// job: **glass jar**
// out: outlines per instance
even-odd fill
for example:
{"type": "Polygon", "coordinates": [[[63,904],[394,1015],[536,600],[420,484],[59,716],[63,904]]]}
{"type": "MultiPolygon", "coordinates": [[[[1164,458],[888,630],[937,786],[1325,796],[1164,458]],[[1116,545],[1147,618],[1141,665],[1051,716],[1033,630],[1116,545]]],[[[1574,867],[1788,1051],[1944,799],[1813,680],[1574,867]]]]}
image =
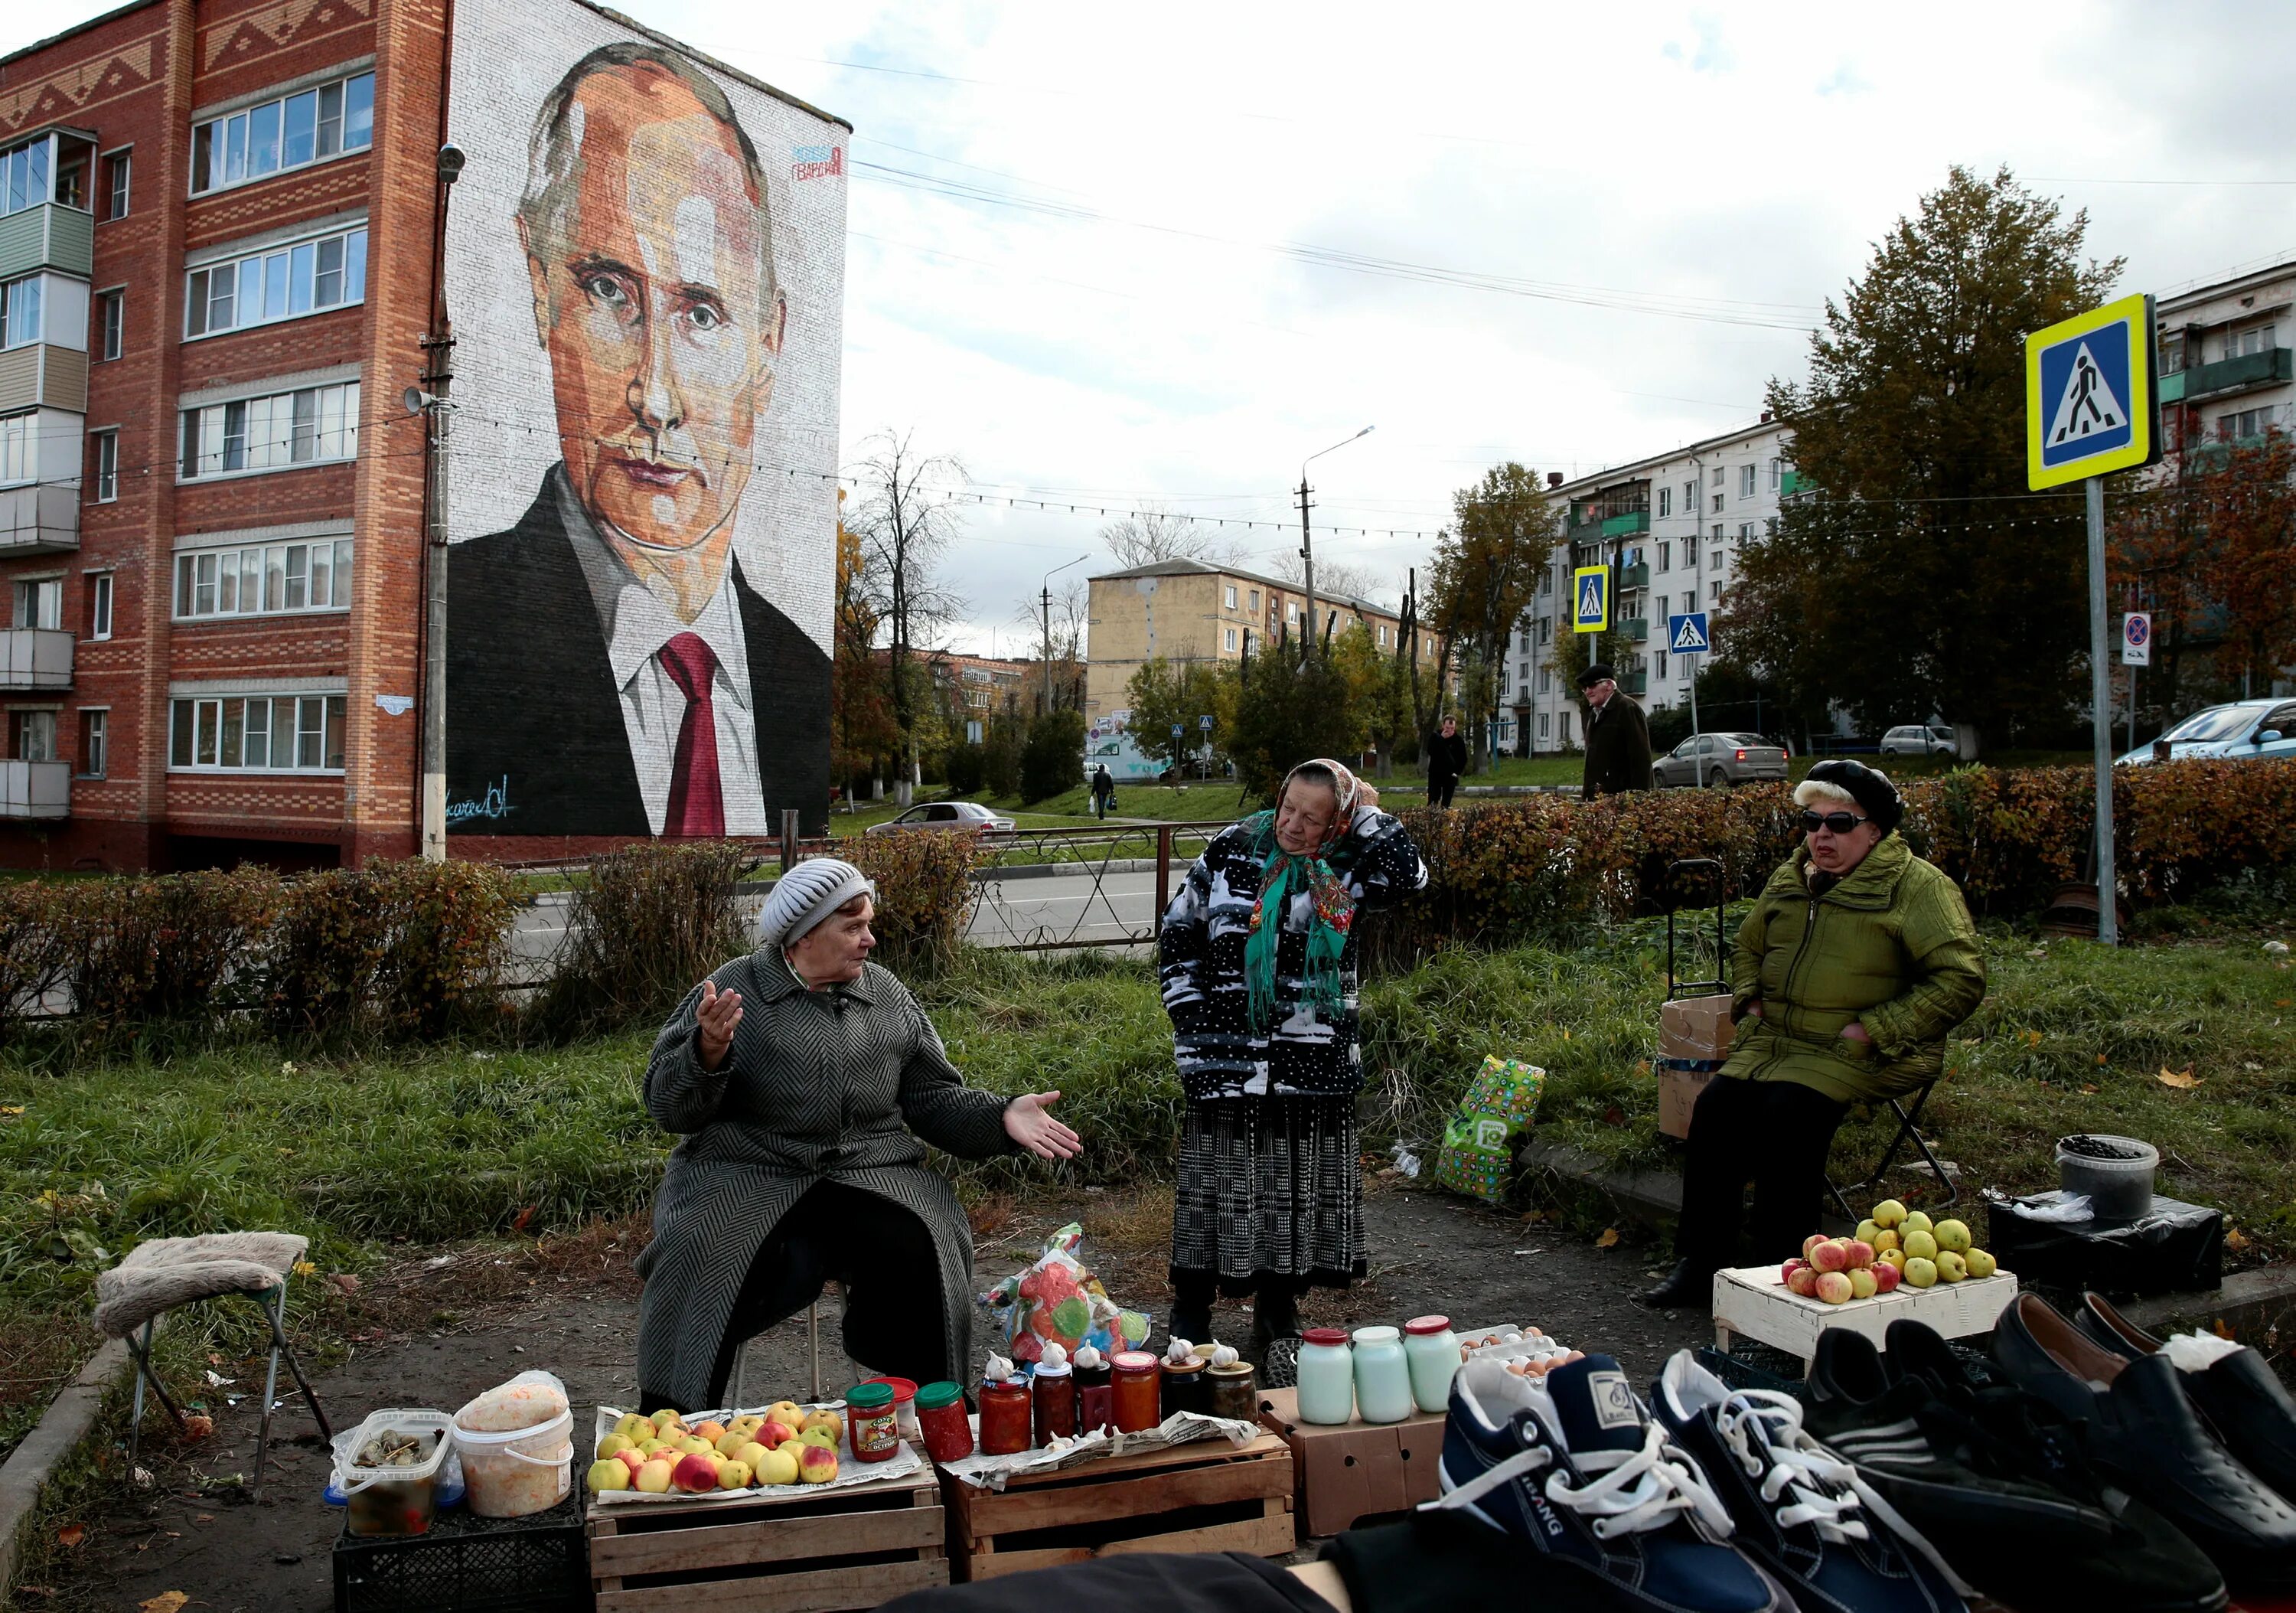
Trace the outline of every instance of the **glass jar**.
{"type": "Polygon", "coordinates": [[[870,1462],[887,1461],[900,1448],[892,1387],[889,1384],[874,1382],[854,1386],[845,1395],[850,1423],[849,1435],[852,1453],[857,1461],[870,1462]]]}
{"type": "Polygon", "coordinates": [[[903,1440],[922,1443],[922,1436],[914,1403],[918,1386],[906,1378],[885,1376],[867,1381],[885,1384],[892,1389],[897,1433],[903,1440]]]}
{"type": "Polygon", "coordinates": [[[1077,1433],[1077,1392],[1071,1367],[1065,1361],[1056,1364],[1039,1362],[1033,1370],[1032,1387],[1035,1444],[1040,1448],[1049,1446],[1054,1438],[1073,1438],[1077,1433]]]}
{"type": "Polygon", "coordinates": [[[1406,1323],[1404,1345],[1414,1400],[1420,1411],[1429,1413],[1447,1412],[1451,1382],[1461,1362],[1459,1349],[1447,1316],[1431,1315],[1414,1319],[1406,1323]]]}
{"type": "Polygon", "coordinates": [[[1326,1426],[1343,1425],[1353,1419],[1355,1396],[1352,1356],[1346,1330],[1334,1328],[1310,1329],[1305,1333],[1297,1361],[1297,1411],[1301,1422],[1326,1426]]]}
{"type": "Polygon", "coordinates": [[[1205,1361],[1200,1358],[1179,1363],[1163,1362],[1160,1400],[1161,1413],[1165,1418],[1182,1411],[1201,1414],[1208,1410],[1208,1387],[1205,1361]]]}
{"type": "Polygon", "coordinates": [[[1409,1368],[1397,1327],[1374,1326],[1357,1329],[1352,1335],[1353,1366],[1357,1413],[1365,1423],[1393,1423],[1410,1417],[1414,1407],[1409,1368]]]}
{"type": "Polygon", "coordinates": [[[1029,1387],[1026,1379],[1010,1379],[984,1385],[980,1396],[980,1448],[986,1454],[1013,1454],[1030,1450],[1032,1403],[1029,1387]]]}
{"type": "Polygon", "coordinates": [[[922,1385],[918,1390],[914,1401],[922,1442],[932,1461],[944,1464],[962,1460],[974,1453],[974,1441],[966,1409],[957,1385],[951,1380],[922,1385]]]}
{"type": "Polygon", "coordinates": [[[1108,1432],[1114,1432],[1111,1367],[1103,1362],[1088,1366],[1074,1365],[1074,1376],[1077,1387],[1078,1432],[1085,1433],[1098,1429],[1108,1432]]]}
{"type": "Polygon", "coordinates": [[[1116,1354],[1111,1362],[1114,1426],[1119,1432],[1136,1432],[1156,1427],[1160,1420],[1160,1365],[1156,1356],[1145,1352],[1127,1352],[1116,1354]]]}
{"type": "Polygon", "coordinates": [[[1209,1367],[1208,1408],[1212,1415],[1256,1424],[1259,1415],[1259,1397],[1255,1370],[1250,1362],[1240,1361],[1227,1365],[1209,1367]]]}

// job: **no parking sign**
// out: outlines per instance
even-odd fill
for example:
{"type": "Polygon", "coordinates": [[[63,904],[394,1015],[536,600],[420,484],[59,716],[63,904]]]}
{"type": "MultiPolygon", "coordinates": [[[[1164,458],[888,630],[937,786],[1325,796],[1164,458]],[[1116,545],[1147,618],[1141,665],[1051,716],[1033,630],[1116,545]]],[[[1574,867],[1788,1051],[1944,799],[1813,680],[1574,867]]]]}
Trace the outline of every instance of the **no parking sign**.
{"type": "Polygon", "coordinates": [[[2125,664],[2134,666],[2149,666],[2151,659],[2152,621],[2150,613],[2133,612],[2123,614],[2120,660],[2125,664]]]}

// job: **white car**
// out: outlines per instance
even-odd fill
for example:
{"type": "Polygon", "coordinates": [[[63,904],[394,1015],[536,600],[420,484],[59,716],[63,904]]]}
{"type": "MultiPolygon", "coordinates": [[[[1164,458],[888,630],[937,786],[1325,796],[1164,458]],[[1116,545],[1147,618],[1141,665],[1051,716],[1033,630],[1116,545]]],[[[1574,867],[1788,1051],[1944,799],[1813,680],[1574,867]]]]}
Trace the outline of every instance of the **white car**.
{"type": "Polygon", "coordinates": [[[998,816],[977,802],[961,801],[923,803],[911,807],[890,820],[871,826],[865,831],[870,835],[922,830],[955,831],[980,835],[1013,832],[1016,827],[1013,819],[998,816]]]}
{"type": "Polygon", "coordinates": [[[2208,708],[2179,722],[2146,746],[2133,750],[2118,758],[2117,765],[2144,765],[2155,761],[2173,759],[2257,760],[2296,758],[2296,702],[2283,696],[2236,702],[2208,708]]]}
{"type": "Polygon", "coordinates": [[[1940,726],[1921,725],[1902,725],[1891,728],[1882,737],[1878,748],[1882,756],[1956,756],[1958,749],[1952,729],[1940,726]]]}

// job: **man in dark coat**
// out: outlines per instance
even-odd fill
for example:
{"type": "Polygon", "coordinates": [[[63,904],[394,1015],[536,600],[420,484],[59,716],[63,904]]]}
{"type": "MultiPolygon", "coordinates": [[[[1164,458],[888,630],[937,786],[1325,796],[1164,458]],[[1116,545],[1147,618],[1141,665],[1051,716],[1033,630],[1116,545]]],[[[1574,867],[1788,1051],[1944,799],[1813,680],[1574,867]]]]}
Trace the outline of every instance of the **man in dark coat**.
{"type": "Polygon", "coordinates": [[[1459,732],[1456,717],[1446,713],[1441,721],[1439,733],[1431,743],[1428,761],[1429,805],[1450,807],[1458,780],[1464,772],[1467,760],[1466,740],[1459,732]]]}
{"type": "Polygon", "coordinates": [[[1578,684],[1589,708],[1581,799],[1651,788],[1652,777],[1652,756],[1644,714],[1633,699],[1620,695],[1611,666],[1595,662],[1580,675],[1578,684]]]}

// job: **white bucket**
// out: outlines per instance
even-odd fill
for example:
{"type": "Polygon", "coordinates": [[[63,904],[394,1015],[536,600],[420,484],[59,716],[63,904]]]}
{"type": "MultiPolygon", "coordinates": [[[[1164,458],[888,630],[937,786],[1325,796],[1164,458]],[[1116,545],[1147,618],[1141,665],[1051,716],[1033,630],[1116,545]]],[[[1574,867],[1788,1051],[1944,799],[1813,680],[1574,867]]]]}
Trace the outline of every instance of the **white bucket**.
{"type": "Polygon", "coordinates": [[[460,1453],[470,1510],[480,1516],[501,1518],[526,1516],[554,1507],[570,1492],[572,1412],[570,1407],[551,1420],[525,1429],[494,1432],[468,1430],[457,1418],[453,1435],[460,1453]]]}

